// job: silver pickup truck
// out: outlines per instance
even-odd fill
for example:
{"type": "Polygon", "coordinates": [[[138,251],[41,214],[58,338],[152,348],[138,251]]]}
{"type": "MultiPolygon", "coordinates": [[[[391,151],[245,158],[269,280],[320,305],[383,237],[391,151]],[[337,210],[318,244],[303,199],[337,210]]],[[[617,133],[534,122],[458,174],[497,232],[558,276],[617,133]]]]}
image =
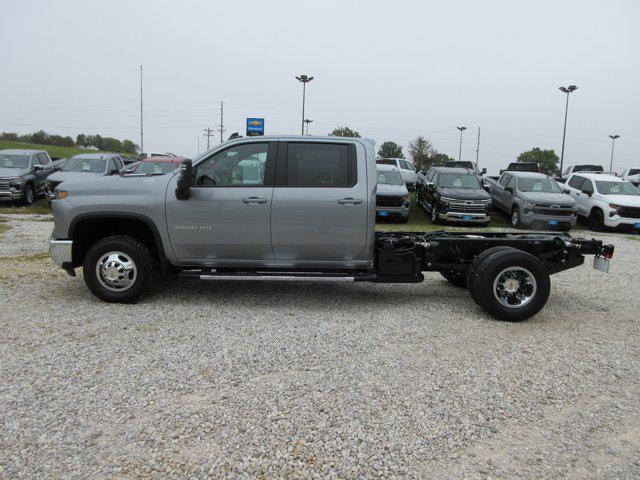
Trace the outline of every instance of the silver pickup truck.
{"type": "Polygon", "coordinates": [[[377,178],[374,142],[356,138],[292,136],[239,138],[222,144],[167,174],[102,176],[67,181],[56,187],[52,204],[55,224],[49,252],[54,261],[71,275],[81,266],[86,285],[98,298],[108,302],[133,302],[142,296],[155,275],[175,274],[203,279],[317,280],[412,283],[424,281],[423,271],[438,271],[455,286],[466,287],[477,304],[499,320],[522,321],[539,311],[546,303],[550,289],[549,275],[582,264],[586,254],[596,255],[598,268],[605,269],[614,247],[593,239],[577,239],[565,234],[525,234],[445,232],[375,232],[377,178]],[[245,165],[261,164],[260,178],[244,178],[245,165]]]}
{"type": "Polygon", "coordinates": [[[553,229],[568,231],[575,225],[577,216],[577,206],[574,200],[568,195],[564,194],[558,184],[553,178],[541,173],[510,171],[506,171],[499,177],[485,177],[485,182],[489,184],[489,189],[494,205],[509,214],[512,227],[517,228],[533,225],[553,229]]]}

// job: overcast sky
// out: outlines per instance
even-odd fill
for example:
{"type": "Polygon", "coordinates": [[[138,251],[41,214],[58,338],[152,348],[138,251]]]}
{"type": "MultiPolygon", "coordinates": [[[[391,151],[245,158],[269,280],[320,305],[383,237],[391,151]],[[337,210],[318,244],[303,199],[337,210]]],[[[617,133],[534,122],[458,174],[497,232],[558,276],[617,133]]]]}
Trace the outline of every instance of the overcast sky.
{"type": "Polygon", "coordinates": [[[225,101],[225,138],[234,131],[244,134],[246,116],[266,117],[266,134],[298,134],[301,120],[301,86],[293,77],[304,72],[315,77],[307,89],[307,117],[313,120],[309,133],[325,135],[336,126],[348,126],[379,143],[390,139],[406,147],[410,140],[421,133],[441,152],[458,157],[458,126],[468,127],[463,139],[462,159],[475,159],[477,129],[481,126],[480,163],[492,173],[531,147],[553,148],[560,154],[565,99],[558,86],[574,84],[580,87],[570,98],[565,164],[592,162],[608,165],[611,145],[608,134],[618,133],[614,169],[640,165],[640,1],[370,1],[176,1],[3,1],[0,22],[3,73],[0,77],[0,130],[24,133],[40,129],[61,134],[94,133],[139,141],[139,65],[144,65],[145,151],[170,151],[192,157],[205,146],[204,127],[219,128],[219,101],[225,101]]]}

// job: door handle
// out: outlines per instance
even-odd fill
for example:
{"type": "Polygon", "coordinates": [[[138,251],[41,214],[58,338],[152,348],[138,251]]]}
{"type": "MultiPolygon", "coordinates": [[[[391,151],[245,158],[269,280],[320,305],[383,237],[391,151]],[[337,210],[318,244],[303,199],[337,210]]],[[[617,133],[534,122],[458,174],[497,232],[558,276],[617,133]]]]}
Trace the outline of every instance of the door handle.
{"type": "Polygon", "coordinates": [[[262,204],[267,203],[267,199],[265,198],[251,197],[250,197],[242,199],[243,203],[252,204],[262,204]]]}
{"type": "Polygon", "coordinates": [[[355,199],[350,197],[342,199],[338,199],[338,204],[347,205],[363,204],[363,200],[359,199],[355,199]]]}

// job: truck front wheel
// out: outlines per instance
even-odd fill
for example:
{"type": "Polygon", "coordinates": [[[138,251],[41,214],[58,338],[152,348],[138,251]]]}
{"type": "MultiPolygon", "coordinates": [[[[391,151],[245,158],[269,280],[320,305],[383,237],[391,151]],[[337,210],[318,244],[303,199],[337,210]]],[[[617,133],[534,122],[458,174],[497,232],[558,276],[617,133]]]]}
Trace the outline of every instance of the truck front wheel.
{"type": "Polygon", "coordinates": [[[133,303],[146,291],[154,271],[154,259],[147,247],[136,239],[128,236],[119,235],[105,238],[99,241],[90,248],[85,257],[83,264],[83,275],[86,285],[94,295],[104,301],[114,303],[133,303]]]}
{"type": "Polygon", "coordinates": [[[506,249],[494,253],[485,258],[477,269],[472,286],[476,301],[482,308],[497,319],[512,322],[519,322],[529,318],[541,310],[547,301],[550,291],[550,281],[548,272],[537,258],[525,252],[510,249],[506,249]]]}

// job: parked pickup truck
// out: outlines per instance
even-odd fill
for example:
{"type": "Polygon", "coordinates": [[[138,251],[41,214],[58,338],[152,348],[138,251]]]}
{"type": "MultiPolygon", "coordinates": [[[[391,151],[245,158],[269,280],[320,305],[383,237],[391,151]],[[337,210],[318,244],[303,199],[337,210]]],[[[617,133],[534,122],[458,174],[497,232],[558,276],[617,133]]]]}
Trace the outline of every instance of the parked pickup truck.
{"type": "Polygon", "coordinates": [[[51,258],[71,275],[81,266],[86,286],[99,298],[108,302],[133,302],[141,298],[155,274],[175,274],[202,279],[304,280],[414,283],[424,281],[423,271],[437,271],[456,286],[466,286],[477,304],[499,320],[522,321],[542,309],[550,293],[549,275],[582,264],[586,255],[595,255],[594,266],[606,271],[614,247],[593,239],[574,238],[565,234],[531,234],[443,232],[375,232],[377,174],[373,141],[357,138],[291,136],[237,138],[222,144],[192,160],[185,160],[179,170],[163,175],[141,175],[93,176],[67,181],[56,187],[53,201],[54,227],[50,248],[51,258]],[[263,164],[260,182],[245,182],[239,164],[249,160],[263,164]]]}
{"type": "Polygon", "coordinates": [[[577,204],[569,195],[564,194],[555,179],[541,173],[519,172],[510,171],[504,173],[499,177],[485,177],[485,182],[489,184],[489,191],[493,200],[493,204],[510,215],[511,223],[514,228],[536,225],[568,231],[575,225],[577,214],[577,204]]]}
{"type": "Polygon", "coordinates": [[[506,169],[500,170],[499,174],[501,174],[507,171],[529,172],[538,173],[540,172],[540,168],[538,163],[532,162],[511,162],[506,169]]]}
{"type": "Polygon", "coordinates": [[[40,150],[14,149],[0,150],[0,200],[20,201],[27,205],[31,205],[38,195],[44,195],[47,178],[54,170],[54,164],[46,151],[40,150]]]}

